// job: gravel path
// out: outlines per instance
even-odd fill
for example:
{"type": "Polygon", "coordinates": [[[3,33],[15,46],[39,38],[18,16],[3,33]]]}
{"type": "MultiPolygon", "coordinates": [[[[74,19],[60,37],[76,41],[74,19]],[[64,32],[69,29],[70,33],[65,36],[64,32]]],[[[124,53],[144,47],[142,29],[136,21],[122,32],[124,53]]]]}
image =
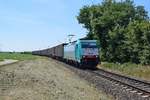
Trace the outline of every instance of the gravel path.
{"type": "Polygon", "coordinates": [[[83,80],[73,72],[59,64],[55,61],[51,59],[43,58],[40,59],[27,61],[22,61],[18,63],[6,66],[0,67],[0,100],[112,100],[112,97],[109,96],[95,89],[94,86],[89,85],[88,81],[83,80]]]}
{"type": "Polygon", "coordinates": [[[0,66],[9,64],[17,62],[19,60],[7,59],[3,60],[5,61],[0,61],[0,66]]]}

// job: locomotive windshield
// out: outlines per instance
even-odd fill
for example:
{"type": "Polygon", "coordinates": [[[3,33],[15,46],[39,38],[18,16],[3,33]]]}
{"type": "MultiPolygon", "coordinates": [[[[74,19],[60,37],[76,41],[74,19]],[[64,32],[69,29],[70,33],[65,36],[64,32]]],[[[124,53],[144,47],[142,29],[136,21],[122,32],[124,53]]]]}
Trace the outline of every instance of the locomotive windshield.
{"type": "Polygon", "coordinates": [[[88,42],[90,43],[87,42],[85,43],[81,43],[83,49],[84,48],[98,48],[96,43],[94,42],[88,42]]]}

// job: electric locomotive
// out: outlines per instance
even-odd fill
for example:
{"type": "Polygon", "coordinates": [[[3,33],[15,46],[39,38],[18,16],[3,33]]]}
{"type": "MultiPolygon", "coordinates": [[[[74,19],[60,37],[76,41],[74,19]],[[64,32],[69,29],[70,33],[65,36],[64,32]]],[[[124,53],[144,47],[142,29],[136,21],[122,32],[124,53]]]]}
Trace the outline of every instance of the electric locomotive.
{"type": "Polygon", "coordinates": [[[92,66],[92,67],[97,65],[99,61],[99,48],[98,48],[96,40],[80,40],[79,38],[79,40],[72,42],[66,45],[64,45],[64,59],[69,60],[74,62],[80,66],[82,66],[80,67],[88,65],[92,66]]]}

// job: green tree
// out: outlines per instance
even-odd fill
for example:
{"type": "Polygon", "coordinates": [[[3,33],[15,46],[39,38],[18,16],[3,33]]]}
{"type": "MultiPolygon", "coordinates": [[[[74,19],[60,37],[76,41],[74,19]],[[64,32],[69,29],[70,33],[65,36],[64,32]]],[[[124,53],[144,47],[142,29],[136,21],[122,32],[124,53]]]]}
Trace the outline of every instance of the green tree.
{"type": "Polygon", "coordinates": [[[101,45],[101,51],[100,55],[102,60],[104,61],[117,62],[123,63],[124,62],[132,62],[137,63],[150,64],[149,51],[150,44],[149,41],[150,30],[149,25],[150,27],[149,19],[148,15],[143,6],[135,6],[133,1],[129,0],[123,1],[118,2],[114,0],[105,0],[100,4],[89,6],[85,6],[81,9],[79,14],[77,17],[79,23],[83,25],[83,27],[87,29],[88,31],[87,38],[90,39],[98,39],[101,45]]]}
{"type": "Polygon", "coordinates": [[[126,43],[126,45],[125,46],[128,51],[128,52],[130,55],[130,61],[132,62],[146,64],[150,64],[150,24],[149,22],[144,20],[142,21],[137,20],[132,22],[128,25],[127,29],[128,31],[127,30],[127,35],[125,36],[127,40],[126,43]]]}

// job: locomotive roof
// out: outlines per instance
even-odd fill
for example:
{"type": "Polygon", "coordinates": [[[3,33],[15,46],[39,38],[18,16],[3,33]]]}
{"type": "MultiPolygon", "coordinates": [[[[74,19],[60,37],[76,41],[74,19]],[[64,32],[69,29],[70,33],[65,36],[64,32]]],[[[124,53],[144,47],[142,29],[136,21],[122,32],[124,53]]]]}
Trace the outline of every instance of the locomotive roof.
{"type": "Polygon", "coordinates": [[[82,42],[96,42],[96,40],[79,40],[82,42]]]}

